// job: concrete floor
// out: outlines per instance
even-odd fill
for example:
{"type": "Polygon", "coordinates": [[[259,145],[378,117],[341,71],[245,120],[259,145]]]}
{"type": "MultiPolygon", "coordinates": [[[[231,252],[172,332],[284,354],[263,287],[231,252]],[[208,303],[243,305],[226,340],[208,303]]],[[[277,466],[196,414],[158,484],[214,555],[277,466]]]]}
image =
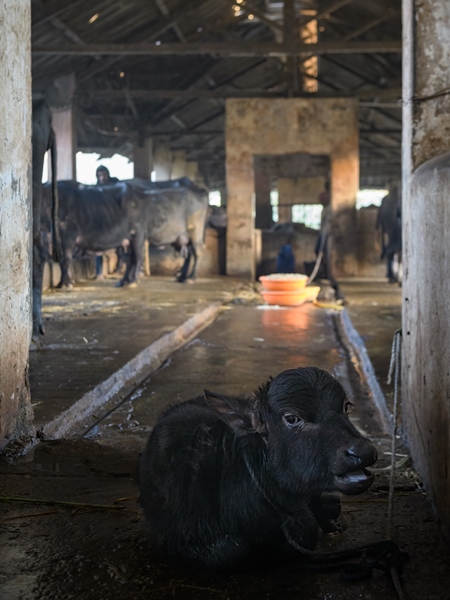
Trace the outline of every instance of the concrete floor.
{"type": "MultiPolygon", "coordinates": [[[[341,312],[317,308],[309,303],[297,308],[272,309],[262,306],[252,286],[225,278],[210,279],[183,286],[161,277],[142,281],[135,291],[111,288],[111,280],[86,284],[72,293],[48,293],[44,299],[44,313],[47,319],[46,349],[30,354],[30,381],[38,428],[44,432],[64,414],[70,420],[70,405],[82,398],[96,399],[96,409],[65,425],[65,439],[41,441],[27,456],[13,460],[0,459],[0,484],[5,496],[75,503],[69,506],[0,501],[0,597],[5,600],[66,599],[70,598],[120,600],[147,598],[250,599],[391,599],[398,598],[388,574],[376,570],[372,579],[357,583],[344,583],[337,573],[312,573],[293,565],[260,572],[226,576],[165,563],[149,547],[137,499],[139,492],[135,477],[139,454],[160,411],[169,404],[195,396],[205,388],[233,394],[249,393],[270,376],[291,367],[313,365],[326,369],[338,377],[357,408],[351,419],[376,442],[379,453],[374,486],[362,496],[343,498],[343,510],[349,526],[345,534],[322,536],[321,549],[346,547],[386,538],[387,522],[387,492],[390,457],[390,438],[382,426],[371,387],[363,375],[364,348],[348,345],[341,312]],[[102,386],[138,354],[155,348],[160,339],[193,317],[198,319],[184,346],[168,358],[159,354],[159,363],[142,364],[118,378],[124,389],[102,386]],[[204,309],[219,302],[223,305],[214,322],[205,328],[204,309]],[[112,507],[101,510],[85,504],[100,504],[112,507]],[[108,390],[102,403],[102,390],[108,390]]],[[[395,482],[393,538],[411,555],[400,582],[408,600],[450,598],[449,550],[442,538],[437,521],[408,457],[407,447],[398,446],[395,482]]],[[[364,342],[382,391],[392,394],[385,384],[393,333],[400,325],[401,301],[399,288],[380,281],[343,281],[347,312],[364,342]]]]}

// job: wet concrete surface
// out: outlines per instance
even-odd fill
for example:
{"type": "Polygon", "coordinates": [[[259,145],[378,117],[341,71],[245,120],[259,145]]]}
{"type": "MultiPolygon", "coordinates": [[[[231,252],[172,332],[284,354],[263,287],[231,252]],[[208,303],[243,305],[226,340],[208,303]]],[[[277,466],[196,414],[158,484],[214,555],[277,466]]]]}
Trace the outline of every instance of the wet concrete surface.
{"type": "Polygon", "coordinates": [[[98,384],[105,380],[146,347],[165,333],[170,331],[212,303],[226,301],[240,285],[239,281],[222,278],[201,280],[192,285],[182,285],[168,278],[155,277],[142,279],[139,286],[133,289],[113,287],[118,278],[110,277],[102,281],[79,283],[73,290],[67,291],[54,290],[43,295],[43,315],[46,332],[41,350],[30,353],[30,386],[36,427],[40,429],[98,384]]]}
{"type": "MultiPolygon", "coordinates": [[[[343,548],[386,538],[387,525],[387,494],[391,441],[381,430],[369,394],[341,340],[338,314],[306,304],[299,308],[271,309],[255,305],[228,304],[217,319],[148,379],[103,420],[101,414],[92,417],[92,423],[75,430],[73,439],[40,442],[28,456],[10,462],[0,457],[0,486],[5,496],[121,507],[116,509],[0,501],[0,597],[9,600],[66,599],[107,600],[151,598],[224,599],[311,599],[338,600],[398,598],[388,574],[377,570],[369,581],[344,583],[338,573],[309,573],[295,564],[243,574],[223,575],[166,563],[151,550],[146,538],[145,523],[137,501],[139,489],[135,476],[139,455],[159,414],[167,405],[199,395],[204,388],[234,394],[248,394],[271,376],[287,368],[310,365],[326,369],[339,378],[356,407],[351,416],[357,426],[373,439],[379,450],[375,484],[362,496],[343,498],[343,511],[349,527],[345,533],[322,536],[320,549],[343,548]]],[[[444,543],[438,523],[402,444],[398,447],[395,480],[393,538],[411,555],[400,582],[408,600],[450,599],[449,549],[444,543]]],[[[179,315],[207,297],[196,283],[185,292],[193,301],[179,308],[179,315]]],[[[207,302],[220,296],[229,300],[232,292],[228,281],[209,295],[207,302]]],[[[347,301],[353,319],[360,305],[366,316],[362,319],[370,330],[364,305],[347,301]]],[[[161,294],[169,294],[165,282],[160,280],[161,294]]],[[[87,336],[89,327],[70,334],[87,336]]],[[[373,298],[373,292],[361,292],[361,298],[373,298]]],[[[58,320],[61,336],[65,326],[58,320]]],[[[390,352],[390,342],[382,353],[390,352]]],[[[212,283],[199,283],[208,289],[212,283]]],[[[80,326],[86,321],[77,317],[80,326]]]]}
{"type": "MultiPolygon", "coordinates": [[[[91,432],[90,437],[111,445],[130,444],[130,439],[134,440],[137,449],[141,448],[157,415],[169,405],[201,395],[206,388],[215,392],[236,395],[249,395],[270,377],[286,369],[313,365],[331,372],[341,380],[349,395],[365,416],[360,428],[373,430],[377,427],[372,406],[359,395],[361,388],[349,372],[351,368],[346,360],[344,348],[333,334],[335,319],[327,312],[309,303],[297,308],[275,308],[264,306],[236,306],[224,311],[211,326],[207,328],[190,343],[172,357],[169,364],[155,375],[148,384],[137,390],[136,397],[126,402],[91,432]]],[[[358,422],[363,416],[358,414],[353,416],[358,422]]]]}

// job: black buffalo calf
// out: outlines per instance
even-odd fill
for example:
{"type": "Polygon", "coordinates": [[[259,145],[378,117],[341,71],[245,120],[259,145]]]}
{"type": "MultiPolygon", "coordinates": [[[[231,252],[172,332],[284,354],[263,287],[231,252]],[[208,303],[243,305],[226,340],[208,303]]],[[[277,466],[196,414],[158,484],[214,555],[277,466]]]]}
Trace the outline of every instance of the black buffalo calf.
{"type": "Polygon", "coordinates": [[[365,469],[377,460],[377,452],[371,442],[357,431],[348,418],[346,393],[336,379],[323,370],[308,367],[285,371],[258,389],[251,398],[229,397],[205,391],[204,396],[175,406],[163,414],[153,431],[141,460],[140,475],[141,501],[149,526],[152,543],[169,555],[201,563],[213,568],[231,568],[284,560],[304,549],[314,549],[319,529],[331,531],[330,523],[340,514],[339,492],[355,495],[366,490],[373,482],[373,475],[365,469]]]}

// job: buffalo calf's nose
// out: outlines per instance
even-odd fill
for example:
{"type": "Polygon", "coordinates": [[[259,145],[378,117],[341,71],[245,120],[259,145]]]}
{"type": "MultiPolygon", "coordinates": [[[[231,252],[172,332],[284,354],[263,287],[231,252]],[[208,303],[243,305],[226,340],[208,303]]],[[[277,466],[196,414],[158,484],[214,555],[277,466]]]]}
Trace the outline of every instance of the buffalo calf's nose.
{"type": "Polygon", "coordinates": [[[345,454],[357,464],[364,466],[369,466],[376,462],[378,456],[377,451],[375,447],[370,441],[364,440],[365,441],[355,442],[350,448],[346,449],[345,454]]]}

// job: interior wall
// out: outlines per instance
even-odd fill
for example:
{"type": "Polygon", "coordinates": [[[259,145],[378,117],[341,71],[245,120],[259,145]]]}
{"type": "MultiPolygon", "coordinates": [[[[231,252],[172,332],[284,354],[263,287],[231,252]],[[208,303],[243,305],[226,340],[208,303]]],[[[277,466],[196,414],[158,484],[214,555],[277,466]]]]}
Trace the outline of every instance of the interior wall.
{"type": "Polygon", "coordinates": [[[30,294],[31,272],[31,57],[30,49],[31,27],[30,0],[7,0],[0,4],[0,35],[2,42],[2,59],[0,63],[1,84],[0,89],[0,181],[0,282],[0,304],[2,308],[0,314],[0,451],[11,439],[32,433],[32,413],[27,375],[29,346],[31,339],[31,298],[30,294]]]}
{"type": "Polygon", "coordinates": [[[404,51],[403,62],[403,196],[403,318],[402,395],[404,426],[413,458],[427,488],[431,494],[443,523],[450,534],[450,433],[450,325],[449,280],[450,250],[448,239],[450,228],[450,95],[441,92],[450,89],[450,4],[446,0],[403,0],[404,51]]]}
{"type": "Polygon", "coordinates": [[[299,204],[319,204],[319,194],[325,190],[325,177],[297,178],[280,178],[277,179],[277,184],[279,196],[279,203],[292,205],[299,204]]]}
{"type": "Polygon", "coordinates": [[[227,274],[254,279],[255,273],[253,239],[255,204],[253,155],[279,155],[297,153],[307,153],[330,156],[331,166],[331,187],[333,222],[331,237],[332,262],[336,275],[352,275],[356,273],[355,241],[356,237],[356,216],[355,205],[359,174],[357,103],[354,99],[309,99],[303,98],[281,99],[230,99],[226,101],[226,159],[228,199],[227,206],[227,274]]]}

